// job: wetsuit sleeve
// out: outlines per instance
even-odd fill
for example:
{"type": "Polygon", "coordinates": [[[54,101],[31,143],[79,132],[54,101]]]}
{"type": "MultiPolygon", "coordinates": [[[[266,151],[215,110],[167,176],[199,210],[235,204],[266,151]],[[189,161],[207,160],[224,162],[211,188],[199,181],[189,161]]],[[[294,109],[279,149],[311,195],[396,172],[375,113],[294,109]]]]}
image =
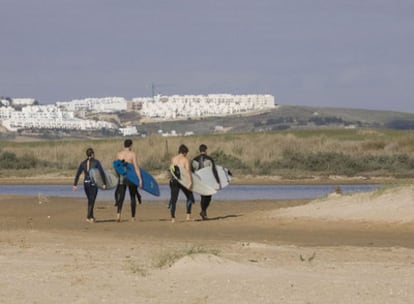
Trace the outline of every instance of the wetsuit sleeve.
{"type": "Polygon", "coordinates": [[[208,157],[212,164],[212,168],[213,174],[218,184],[219,183],[220,185],[220,180],[218,174],[214,160],[210,157],[208,157]]]}
{"type": "Polygon", "coordinates": [[[77,186],[80,176],[83,170],[84,164],[83,166],[83,162],[81,162],[79,166],[76,174],[75,177],[73,185],[76,186],[77,186]]]}
{"type": "Polygon", "coordinates": [[[198,170],[199,168],[199,159],[200,158],[196,157],[191,161],[191,171],[194,172],[198,170]]]}

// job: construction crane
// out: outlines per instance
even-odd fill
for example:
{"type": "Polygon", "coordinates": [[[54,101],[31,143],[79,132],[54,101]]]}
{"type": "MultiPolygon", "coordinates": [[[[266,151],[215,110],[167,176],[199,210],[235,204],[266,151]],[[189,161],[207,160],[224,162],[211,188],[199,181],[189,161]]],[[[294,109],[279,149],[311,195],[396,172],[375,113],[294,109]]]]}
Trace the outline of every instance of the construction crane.
{"type": "Polygon", "coordinates": [[[163,87],[174,86],[173,84],[155,84],[154,81],[151,85],[152,95],[152,99],[154,102],[154,98],[157,92],[156,88],[157,90],[159,87],[163,87]]]}

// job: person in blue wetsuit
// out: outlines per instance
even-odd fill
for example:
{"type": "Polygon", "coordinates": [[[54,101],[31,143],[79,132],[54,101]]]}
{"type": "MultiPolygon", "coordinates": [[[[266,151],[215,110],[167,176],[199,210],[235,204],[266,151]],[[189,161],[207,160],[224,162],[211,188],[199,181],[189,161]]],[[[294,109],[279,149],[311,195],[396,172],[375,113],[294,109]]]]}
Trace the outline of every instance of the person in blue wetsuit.
{"type": "Polygon", "coordinates": [[[83,182],[84,186],[84,190],[88,201],[87,214],[86,221],[93,224],[96,220],[94,216],[94,207],[96,199],[98,192],[98,188],[91,178],[89,172],[91,168],[97,168],[99,171],[104,182],[103,189],[105,189],[107,183],[105,174],[100,162],[100,161],[94,158],[94,152],[92,148],[88,148],[86,151],[87,158],[81,162],[76,173],[73,185],[73,192],[77,191],[77,185],[81,174],[84,173],[84,180],[83,182]]]}
{"type": "Polygon", "coordinates": [[[178,199],[179,192],[181,189],[186,197],[186,219],[187,221],[191,220],[191,213],[192,205],[195,202],[193,193],[190,189],[192,188],[192,178],[190,166],[187,156],[189,149],[183,144],[179,146],[178,155],[174,156],[171,160],[171,165],[174,169],[174,174],[179,178],[180,175],[186,174],[189,182],[185,187],[178,182],[176,178],[172,176],[169,183],[171,196],[169,206],[171,217],[171,222],[174,223],[175,219],[176,204],[178,199]],[[179,167],[181,167],[184,172],[180,172],[179,167]]]}

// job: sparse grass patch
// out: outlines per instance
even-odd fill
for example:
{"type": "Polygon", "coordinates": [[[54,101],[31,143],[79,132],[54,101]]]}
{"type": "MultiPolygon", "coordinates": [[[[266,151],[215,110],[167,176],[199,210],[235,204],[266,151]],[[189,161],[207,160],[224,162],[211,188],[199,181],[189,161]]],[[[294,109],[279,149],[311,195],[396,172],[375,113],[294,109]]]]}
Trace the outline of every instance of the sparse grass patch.
{"type": "Polygon", "coordinates": [[[208,254],[217,255],[220,253],[216,250],[212,249],[207,249],[203,247],[199,246],[191,246],[191,247],[181,250],[165,252],[163,252],[159,255],[155,257],[153,261],[153,265],[155,268],[159,268],[170,267],[177,261],[182,258],[186,256],[189,256],[197,254],[208,254]]]}
{"type": "Polygon", "coordinates": [[[144,277],[144,275],[145,277],[148,273],[147,269],[143,266],[137,263],[133,260],[129,259],[127,260],[128,268],[133,274],[137,274],[144,277]]]}

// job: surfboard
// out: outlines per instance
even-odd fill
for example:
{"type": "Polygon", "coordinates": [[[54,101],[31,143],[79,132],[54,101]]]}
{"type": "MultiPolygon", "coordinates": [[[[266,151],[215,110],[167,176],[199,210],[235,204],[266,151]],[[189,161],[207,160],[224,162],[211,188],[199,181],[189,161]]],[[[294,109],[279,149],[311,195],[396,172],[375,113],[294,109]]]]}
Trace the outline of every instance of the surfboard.
{"type": "Polygon", "coordinates": [[[104,172],[106,177],[107,185],[106,183],[106,188],[104,189],[102,187],[104,183],[102,179],[101,175],[98,169],[96,168],[91,168],[89,171],[89,175],[94,183],[101,189],[105,190],[108,190],[113,188],[117,186],[118,182],[118,178],[115,174],[110,171],[104,169],[104,172]]]}
{"type": "MultiPolygon", "coordinates": [[[[217,192],[214,188],[203,182],[201,178],[196,174],[198,173],[192,173],[192,179],[193,181],[192,186],[190,190],[201,195],[206,195],[206,196],[215,194],[217,192]]],[[[178,166],[180,173],[178,178],[177,173],[176,171],[175,173],[174,166],[170,166],[170,171],[174,178],[176,178],[178,182],[186,188],[188,189],[188,186],[187,188],[189,182],[187,174],[185,173],[185,169],[179,166],[178,166]]]]}
{"type": "MultiPolygon", "coordinates": [[[[116,172],[121,175],[125,176],[130,182],[137,186],[140,186],[140,181],[135,171],[133,164],[119,160],[113,161],[113,166],[116,172]]],[[[142,168],[140,168],[140,172],[143,180],[143,190],[155,196],[160,196],[160,191],[159,186],[157,182],[153,176],[142,168]]]]}
{"type": "MultiPolygon", "coordinates": [[[[210,165],[209,167],[205,167],[195,172],[199,175],[202,181],[203,182],[207,184],[211,187],[217,190],[218,190],[217,183],[213,173],[212,168],[210,165]]],[[[228,186],[231,181],[232,176],[230,174],[228,169],[221,166],[216,165],[216,168],[221,185],[221,188],[228,186]]]]}

